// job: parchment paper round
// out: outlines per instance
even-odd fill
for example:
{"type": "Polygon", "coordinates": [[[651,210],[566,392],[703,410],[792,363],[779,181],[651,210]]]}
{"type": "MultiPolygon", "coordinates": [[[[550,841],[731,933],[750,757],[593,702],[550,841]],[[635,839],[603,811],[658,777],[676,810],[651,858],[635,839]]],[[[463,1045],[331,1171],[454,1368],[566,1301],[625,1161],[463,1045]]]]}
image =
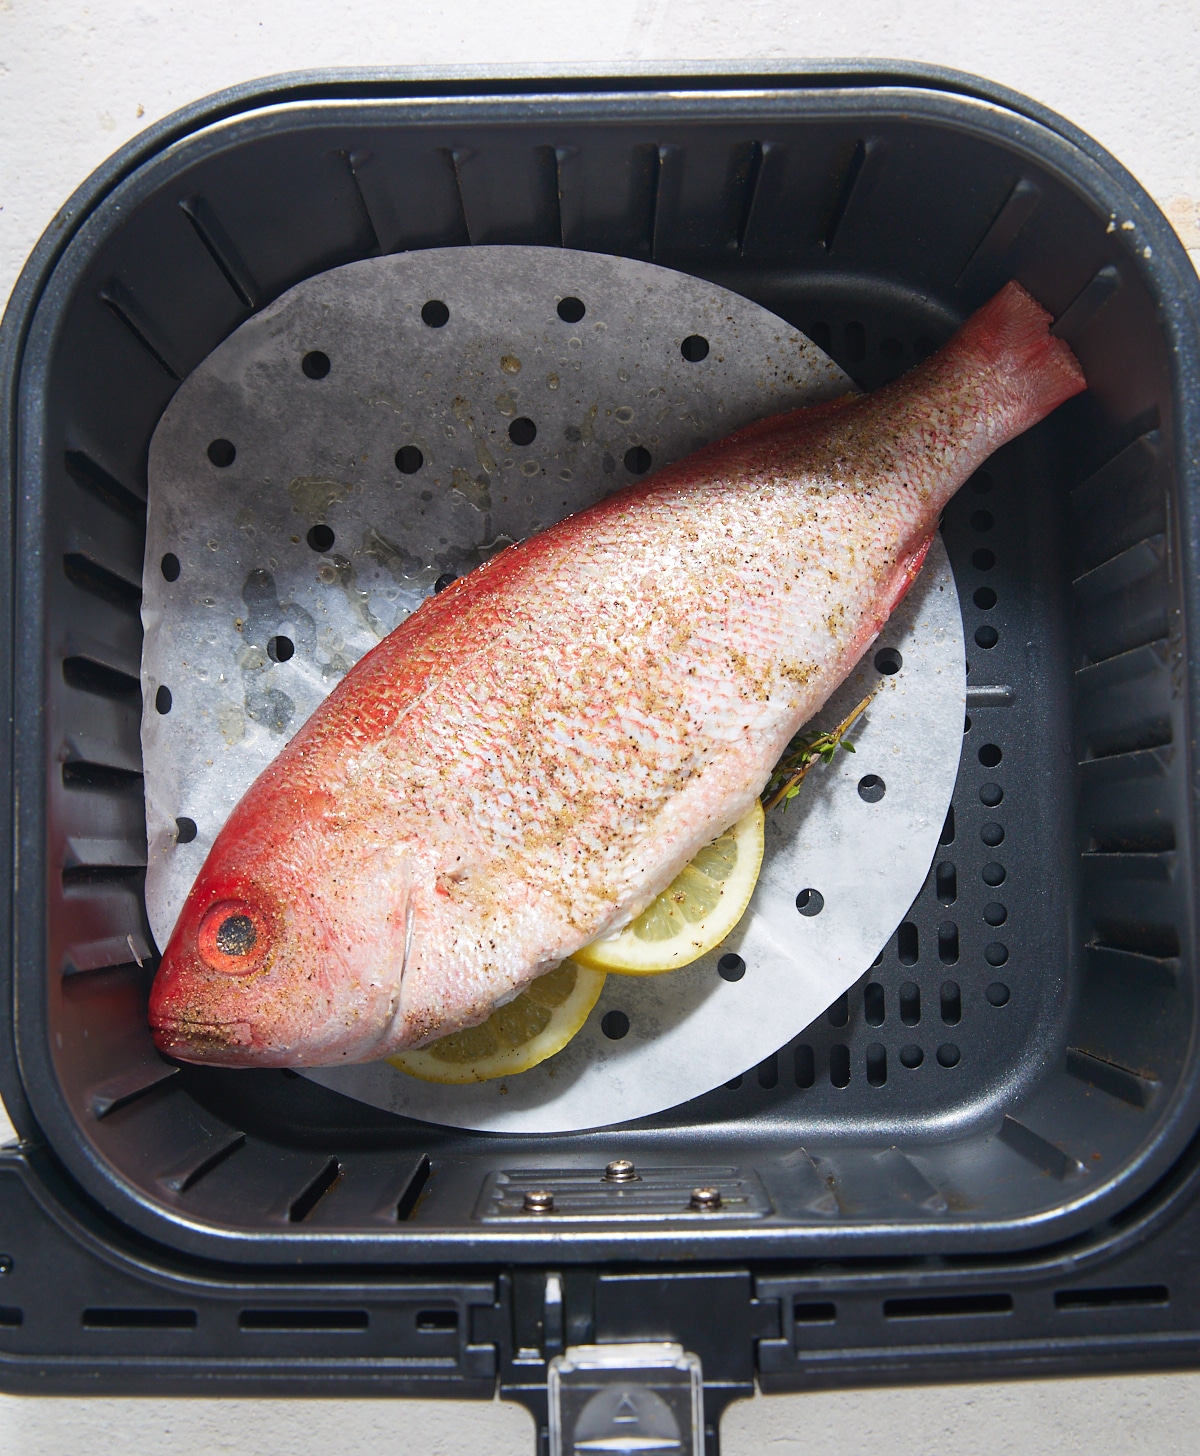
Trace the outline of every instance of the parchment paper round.
{"type": "MultiPolygon", "coordinates": [[[[435,250],[358,262],[305,281],[238,329],[182,384],[151,441],[144,606],[143,745],[148,828],[147,913],[161,947],[211,843],[238,798],[348,669],[419,604],[445,572],[457,573],[618,487],[760,416],[844,393],[850,382],[824,354],[775,315],[708,283],[649,264],[558,249],[502,247],[435,250]]],[[[869,687],[883,687],[855,738],[860,750],[812,773],[788,812],[771,815],[763,874],[751,910],[728,945],[748,962],[742,981],[723,981],[712,957],[663,978],[610,978],[586,1028],[559,1056],[520,1077],[459,1089],[418,1082],[383,1063],[308,1074],[359,1099],[432,1122],[491,1130],[566,1131],[644,1116],[716,1087],[793,1037],[863,972],[917,894],[934,851],[957,771],[965,690],[961,620],[947,560],[938,541],[921,580],[880,638],[902,652],[902,671],[882,680],[867,660],[822,716],[832,722],[869,687]],[[820,916],[797,914],[796,892],[811,885],[825,897],[820,916]],[[629,1016],[629,1034],[613,1042],[599,1028],[611,1008],[629,1016]],[[885,779],[884,799],[866,804],[856,786],[868,772],[885,779]]]]}

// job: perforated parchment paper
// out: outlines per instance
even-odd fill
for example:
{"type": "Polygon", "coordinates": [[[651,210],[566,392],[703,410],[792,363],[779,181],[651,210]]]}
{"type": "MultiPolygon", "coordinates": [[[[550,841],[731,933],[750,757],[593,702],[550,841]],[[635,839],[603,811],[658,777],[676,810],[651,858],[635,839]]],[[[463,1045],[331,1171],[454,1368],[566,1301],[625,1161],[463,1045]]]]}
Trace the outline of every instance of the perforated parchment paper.
{"type": "MultiPolygon", "coordinates": [[[[358,262],[305,281],[241,326],[181,385],[150,445],[143,668],[149,922],[161,947],[212,842],[238,798],[354,662],[409,614],[446,574],[462,574],[498,550],[756,418],[845,392],[850,382],[825,355],[778,317],[714,285],[646,263],[558,249],[503,247],[435,250],[358,262]]],[[[863,972],[918,892],[934,850],[957,770],[965,690],[961,623],[952,578],[939,541],[918,585],[880,638],[900,648],[902,670],[882,679],[867,659],[824,716],[883,684],[856,737],[859,753],[814,771],[786,814],[771,815],[764,872],[750,912],[729,943],[749,967],[740,982],[722,980],[712,957],[663,978],[611,978],[585,1030],[559,1056],[521,1076],[470,1088],[420,1083],[383,1063],[310,1074],[359,1099],[432,1122],[500,1130],[559,1131],[643,1116],[714,1088],[791,1038],[863,972]],[[629,1034],[613,1042],[598,1029],[610,1008],[629,1016],[629,1034]],[[819,916],[800,916],[795,894],[810,885],[825,897],[819,916]],[[856,785],[869,772],[885,780],[884,798],[867,804],[856,785]]]]}

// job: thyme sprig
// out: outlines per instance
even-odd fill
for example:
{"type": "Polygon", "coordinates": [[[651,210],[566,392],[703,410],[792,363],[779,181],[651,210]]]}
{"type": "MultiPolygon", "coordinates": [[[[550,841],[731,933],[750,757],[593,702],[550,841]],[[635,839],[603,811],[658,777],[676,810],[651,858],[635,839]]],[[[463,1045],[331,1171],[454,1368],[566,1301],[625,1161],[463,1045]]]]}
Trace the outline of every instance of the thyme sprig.
{"type": "Polygon", "coordinates": [[[871,702],[873,693],[863,698],[847,717],[830,732],[810,731],[802,732],[792,739],[772,774],[761,796],[766,812],[782,802],[785,809],[788,801],[795,797],[804,778],[810,769],[819,759],[827,764],[832,762],[839,744],[846,752],[855,752],[853,743],[847,741],[845,735],[871,702]]]}

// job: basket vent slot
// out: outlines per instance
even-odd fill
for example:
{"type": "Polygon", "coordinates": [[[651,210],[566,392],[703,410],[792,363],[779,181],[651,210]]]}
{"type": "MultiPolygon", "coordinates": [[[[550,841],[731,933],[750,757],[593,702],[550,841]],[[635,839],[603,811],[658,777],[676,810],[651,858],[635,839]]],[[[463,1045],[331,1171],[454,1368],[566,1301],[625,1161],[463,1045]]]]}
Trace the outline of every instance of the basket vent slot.
{"type": "Polygon", "coordinates": [[[143,785],[143,776],[140,772],[81,760],[74,760],[62,764],[62,780],[65,788],[111,793],[141,792],[143,785]]]}
{"type": "Polygon", "coordinates": [[[1070,1075],[1135,1107],[1144,1108],[1151,1104],[1160,1087],[1159,1079],[1144,1072],[1139,1072],[1079,1048],[1070,1047],[1066,1054],[1066,1069],[1070,1075]]]}
{"type": "Polygon", "coordinates": [[[67,450],[64,455],[64,463],[67,474],[80,487],[110,509],[143,525],[146,511],[145,500],[122,484],[81,450],[67,450]]]}
{"type": "Polygon", "coordinates": [[[124,702],[134,702],[140,699],[140,685],[136,678],[109,665],[83,655],[74,655],[63,659],[62,666],[63,677],[69,687],[94,695],[124,702]]]}
{"type": "Polygon", "coordinates": [[[396,1204],[395,1213],[397,1221],[405,1221],[411,1216],[430,1177],[432,1170],[431,1161],[427,1155],[422,1155],[412,1176],[396,1204]]]}
{"type": "Polygon", "coordinates": [[[466,159],[465,153],[452,148],[438,148],[438,155],[443,158],[452,183],[457,207],[459,226],[457,238],[449,238],[441,245],[450,246],[458,244],[474,245],[475,240],[472,235],[464,197],[461,173],[461,167],[466,159]]]}
{"type": "Polygon", "coordinates": [[[145,312],[135,296],[119,281],[112,279],[100,289],[100,298],[112,313],[172,380],[178,384],[184,376],[170,361],[172,351],[156,325],[145,312]]]}
{"type": "Polygon", "coordinates": [[[644,149],[648,164],[647,226],[645,248],[646,257],[652,261],[657,257],[660,244],[661,204],[663,188],[663,176],[672,149],[664,146],[649,146],[644,149]]]}
{"type": "Polygon", "coordinates": [[[1120,1308],[1156,1307],[1169,1304],[1169,1292],[1166,1285],[1150,1285],[1089,1289],[1070,1289],[1056,1291],[1054,1297],[1055,1307],[1061,1310],[1075,1311],[1086,1310],[1090,1311],[1120,1308]]]}
{"type": "Polygon", "coordinates": [[[0,1328],[17,1328],[23,1324],[23,1311],[20,1307],[8,1306],[0,1306],[0,1328]]]}
{"type": "Polygon", "coordinates": [[[369,1329],[369,1314],[367,1310],[338,1308],[312,1309],[280,1309],[252,1308],[239,1311],[239,1326],[243,1331],[304,1333],[331,1332],[361,1332],[369,1329]]]}
{"type": "Polygon", "coordinates": [[[1176,836],[1174,824],[1169,821],[1157,821],[1138,825],[1120,826],[1110,826],[1103,829],[1092,828],[1088,853],[1099,854],[1166,853],[1176,850],[1176,836]]]}
{"type": "Polygon", "coordinates": [[[1006,1115],[998,1135],[999,1139],[1026,1161],[1043,1173],[1060,1180],[1077,1176],[1083,1172],[1083,1166],[1078,1160],[1010,1116],[1006,1115]]]}
{"type": "Polygon", "coordinates": [[[343,1175],[342,1165],[336,1157],[330,1157],[322,1169],[308,1185],[292,1202],[287,1215],[290,1222],[301,1222],[309,1217],[319,1202],[335,1185],[343,1175]]]}
{"type": "Polygon", "coordinates": [[[171,1191],[182,1194],[188,1191],[233,1153],[246,1144],[246,1135],[239,1130],[214,1134],[200,1147],[158,1177],[159,1184],[171,1191]]]}
{"type": "Polygon", "coordinates": [[[997,262],[1011,247],[1036,211],[1042,196],[1041,188],[1029,178],[1020,178],[1013,187],[987,231],[962,269],[956,282],[956,287],[963,287],[970,277],[986,271],[988,265],[997,262]]]}
{"type": "Polygon", "coordinates": [[[197,1326],[197,1314],[195,1310],[179,1308],[132,1307],[128,1308],[85,1308],[82,1313],[82,1325],[89,1329],[191,1329],[197,1326]]]}
{"type": "Polygon", "coordinates": [[[344,163],[358,215],[359,226],[368,245],[362,256],[380,256],[385,252],[376,225],[357,173],[354,155],[347,151],[341,150],[336,153],[344,163]]]}
{"type": "Polygon", "coordinates": [[[897,952],[900,963],[905,966],[911,966],[917,964],[919,957],[919,934],[917,924],[906,920],[897,929],[897,952]]]}
{"type": "Polygon", "coordinates": [[[93,1117],[100,1120],[174,1078],[180,1070],[178,1066],[161,1063],[156,1065],[136,1067],[92,1089],[88,1096],[88,1104],[93,1117]]]}
{"type": "Polygon", "coordinates": [[[1180,942],[1177,927],[1152,923],[1096,919],[1094,923],[1097,939],[1092,943],[1098,948],[1126,951],[1157,960],[1172,960],[1180,956],[1180,942]]]}
{"type": "Polygon", "coordinates": [[[752,220],[762,178],[765,159],[771,149],[771,144],[754,141],[748,144],[742,167],[745,177],[743,202],[734,244],[739,255],[744,253],[747,239],[750,235],[752,220]]]}
{"type": "Polygon", "coordinates": [[[249,310],[260,307],[261,291],[253,275],[207,199],[201,195],[180,201],[179,206],[204,246],[238,298],[249,310]]]}
{"type": "Polygon", "coordinates": [[[839,232],[862,174],[870,151],[875,144],[859,138],[855,143],[845,166],[835,199],[823,233],[822,242],[827,253],[832,253],[839,232]]]}
{"type": "Polygon", "coordinates": [[[459,1313],[454,1309],[419,1310],[416,1317],[416,1327],[418,1331],[432,1333],[445,1333],[457,1331],[459,1324],[459,1313]]]}
{"type": "Polygon", "coordinates": [[[1121,274],[1114,264],[1106,264],[1098,270],[1054,324],[1050,332],[1071,343],[1111,300],[1119,290],[1122,284],[1121,274]]]}
{"type": "Polygon", "coordinates": [[[796,1301],[793,1306],[793,1319],[796,1324],[834,1323],[837,1318],[837,1308],[835,1303],[828,1301],[796,1301]]]}
{"type": "Polygon", "coordinates": [[[64,573],[73,585],[99,599],[124,610],[135,613],[140,609],[142,594],[140,587],[104,567],[83,553],[74,552],[63,555],[64,573]]]}
{"type": "Polygon", "coordinates": [[[979,1293],[971,1294],[904,1297],[885,1300],[883,1304],[884,1318],[891,1319],[957,1318],[1011,1314],[1014,1307],[1012,1296],[1006,1293],[979,1293]]]}

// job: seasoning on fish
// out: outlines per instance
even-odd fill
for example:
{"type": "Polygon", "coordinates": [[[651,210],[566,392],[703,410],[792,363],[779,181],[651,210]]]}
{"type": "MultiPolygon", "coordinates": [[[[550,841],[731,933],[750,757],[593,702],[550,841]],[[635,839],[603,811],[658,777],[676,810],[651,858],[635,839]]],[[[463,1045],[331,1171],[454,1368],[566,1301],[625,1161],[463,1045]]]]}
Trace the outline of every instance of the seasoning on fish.
{"type": "Polygon", "coordinates": [[[938,353],[883,390],[766,419],[514,547],[431,599],[358,663],[245,794],[214,843],[172,933],[150,996],[150,1017],[160,1049],[182,1059],[245,1066],[314,1066],[373,1060],[474,1025],[575,951],[637,917],[704,845],[745,816],[789,741],[846,677],[916,577],[946,501],[992,452],[1087,386],[1070,349],[1049,333],[1049,317],[1019,285],[1009,284],[938,353]]]}

